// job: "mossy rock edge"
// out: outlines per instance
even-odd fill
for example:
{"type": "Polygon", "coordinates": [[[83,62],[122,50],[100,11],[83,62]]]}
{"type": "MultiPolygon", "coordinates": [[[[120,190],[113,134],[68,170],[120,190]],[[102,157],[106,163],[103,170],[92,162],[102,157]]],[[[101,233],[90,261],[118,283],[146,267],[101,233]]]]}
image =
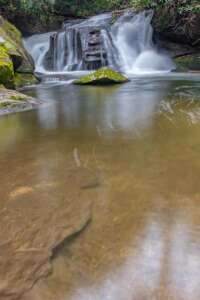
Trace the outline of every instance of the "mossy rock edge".
{"type": "Polygon", "coordinates": [[[189,71],[200,72],[200,54],[192,54],[190,55],[186,55],[181,57],[177,57],[175,60],[175,61],[177,68],[178,71],[189,71]]]}
{"type": "Polygon", "coordinates": [[[6,48],[2,45],[0,45],[0,84],[2,84],[9,88],[11,88],[15,85],[13,85],[14,72],[12,60],[11,60],[9,55],[7,52],[6,48]]]}
{"type": "Polygon", "coordinates": [[[0,15],[0,35],[1,39],[5,41],[4,44],[5,49],[6,48],[7,52],[11,58],[13,63],[14,69],[15,71],[19,71],[25,73],[33,73],[34,69],[34,64],[32,59],[24,47],[21,32],[12,24],[6,20],[0,15]]]}
{"type": "Polygon", "coordinates": [[[129,79],[127,77],[120,73],[109,68],[102,68],[100,69],[82,77],[78,79],[73,82],[76,85],[108,85],[124,83],[129,81],[129,79]]]}
{"type": "Polygon", "coordinates": [[[34,75],[30,74],[27,74],[23,73],[25,74],[18,73],[16,72],[14,76],[14,84],[16,89],[21,87],[26,86],[34,85],[39,83],[39,81],[34,75]]]}

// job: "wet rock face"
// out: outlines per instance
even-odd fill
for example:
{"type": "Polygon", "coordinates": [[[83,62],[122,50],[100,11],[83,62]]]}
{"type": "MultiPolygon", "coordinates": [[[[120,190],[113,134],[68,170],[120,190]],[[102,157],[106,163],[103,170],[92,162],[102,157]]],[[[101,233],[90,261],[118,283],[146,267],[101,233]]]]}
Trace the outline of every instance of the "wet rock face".
{"type": "Polygon", "coordinates": [[[1,16],[0,17],[0,37],[4,39],[5,43],[4,44],[7,50],[7,52],[11,58],[13,63],[14,69],[23,73],[33,73],[34,64],[32,59],[28,53],[26,51],[23,45],[22,38],[22,36],[19,30],[13,25],[7,21],[1,16]]]}
{"type": "Polygon", "coordinates": [[[6,89],[3,85],[0,85],[0,117],[9,114],[24,111],[35,109],[44,104],[42,101],[31,97],[20,93],[20,92],[13,90],[6,89]]]}
{"type": "Polygon", "coordinates": [[[54,70],[54,63],[55,59],[54,61],[55,53],[55,46],[57,41],[56,36],[57,38],[57,34],[54,34],[50,36],[49,46],[49,50],[48,51],[45,55],[44,64],[45,69],[50,70],[54,70]]]}
{"type": "Polygon", "coordinates": [[[90,29],[87,35],[86,42],[86,48],[84,52],[84,61],[85,67],[87,70],[91,70],[98,69],[104,66],[108,66],[107,58],[107,54],[103,44],[103,39],[101,29],[101,28],[96,27],[98,28],[94,28],[90,29]]]}
{"type": "Polygon", "coordinates": [[[177,57],[175,60],[175,62],[177,66],[177,70],[180,71],[184,72],[187,71],[196,72],[200,72],[200,54],[193,54],[184,56],[180,57],[177,57]]]}
{"type": "Polygon", "coordinates": [[[62,182],[43,182],[34,186],[20,186],[9,194],[9,198],[0,212],[0,266],[0,300],[11,300],[20,299],[21,296],[35,285],[40,278],[48,275],[51,271],[51,260],[54,254],[58,252],[61,246],[66,240],[70,236],[81,231],[88,223],[91,218],[91,208],[93,197],[93,193],[98,183],[95,175],[86,169],[71,167],[66,172],[66,176],[62,182]],[[66,194],[66,185],[68,188],[66,194]]]}
{"type": "MultiPolygon", "coordinates": [[[[172,9],[170,10],[166,5],[166,9],[158,10],[155,14],[153,20],[153,25],[155,30],[162,38],[168,42],[172,42],[183,45],[187,45],[199,49],[200,47],[200,14],[198,13],[189,12],[182,15],[174,14],[172,9]]],[[[173,6],[173,2],[172,3],[173,6]]]]}
{"type": "Polygon", "coordinates": [[[3,84],[8,87],[13,87],[13,83],[14,73],[13,64],[11,59],[8,53],[6,48],[5,48],[4,44],[0,44],[0,83],[3,84]]]}
{"type": "Polygon", "coordinates": [[[46,54],[45,57],[44,61],[44,65],[47,70],[61,71],[63,67],[67,64],[67,61],[71,60],[71,65],[69,71],[74,71],[80,62],[82,58],[83,52],[82,46],[81,35],[79,31],[74,28],[63,31],[60,31],[56,33],[53,34],[50,38],[50,44],[49,49],[46,54]],[[72,64],[72,60],[74,62],[75,59],[75,63],[73,63],[72,64]]]}
{"type": "Polygon", "coordinates": [[[24,48],[21,34],[17,28],[13,25],[7,21],[0,15],[0,84],[2,84],[8,88],[15,88],[31,83],[37,83],[37,81],[33,74],[34,64],[33,60],[24,48]]]}
{"type": "Polygon", "coordinates": [[[108,65],[107,56],[102,35],[103,28],[99,27],[88,27],[90,26],[81,28],[67,27],[65,29],[54,34],[50,38],[50,44],[49,49],[45,56],[44,65],[47,70],[61,71],[68,64],[68,71],[72,71],[80,69],[88,70],[92,70],[100,68],[108,65]]]}

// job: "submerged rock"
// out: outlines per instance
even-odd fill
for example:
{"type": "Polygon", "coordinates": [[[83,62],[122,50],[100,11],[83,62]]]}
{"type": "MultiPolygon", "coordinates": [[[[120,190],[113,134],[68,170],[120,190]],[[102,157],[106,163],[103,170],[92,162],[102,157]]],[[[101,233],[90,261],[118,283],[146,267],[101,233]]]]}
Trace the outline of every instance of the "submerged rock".
{"type": "Polygon", "coordinates": [[[96,196],[96,189],[98,182],[96,175],[84,168],[72,166],[71,159],[62,180],[58,182],[52,181],[45,181],[31,185],[15,187],[9,196],[3,208],[1,204],[0,217],[0,285],[0,300],[12,300],[21,299],[22,295],[33,287],[39,279],[48,275],[51,271],[51,259],[58,254],[60,248],[66,239],[79,232],[86,226],[91,218],[92,199],[96,196]]]}
{"type": "Polygon", "coordinates": [[[129,81],[129,79],[120,73],[109,68],[102,68],[88,75],[81,77],[81,78],[74,81],[74,84],[79,85],[104,85],[115,84],[124,83],[129,81]]]}

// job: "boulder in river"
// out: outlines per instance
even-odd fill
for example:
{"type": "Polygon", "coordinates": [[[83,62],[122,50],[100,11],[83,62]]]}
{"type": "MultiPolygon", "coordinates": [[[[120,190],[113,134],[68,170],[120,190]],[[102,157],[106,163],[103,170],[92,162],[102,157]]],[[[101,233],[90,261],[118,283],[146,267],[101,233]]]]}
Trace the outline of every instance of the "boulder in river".
{"type": "Polygon", "coordinates": [[[74,81],[74,84],[79,85],[106,85],[124,83],[129,81],[129,79],[127,77],[120,73],[109,68],[102,68],[98,70],[82,77],[74,81]]]}

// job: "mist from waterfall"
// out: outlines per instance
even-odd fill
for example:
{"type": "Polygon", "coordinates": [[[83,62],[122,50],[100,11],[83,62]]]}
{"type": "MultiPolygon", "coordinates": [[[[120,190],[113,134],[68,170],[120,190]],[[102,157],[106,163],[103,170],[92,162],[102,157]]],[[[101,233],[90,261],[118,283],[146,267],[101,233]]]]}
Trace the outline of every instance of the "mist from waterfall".
{"type": "Polygon", "coordinates": [[[114,25],[111,29],[114,43],[119,53],[119,62],[121,70],[127,73],[137,73],[161,71],[170,71],[175,67],[170,57],[163,53],[159,52],[153,42],[153,29],[151,25],[151,21],[153,16],[153,11],[149,11],[144,11],[138,14],[132,16],[130,13],[123,15],[114,25]]]}
{"type": "Polygon", "coordinates": [[[141,12],[137,14],[130,12],[125,13],[112,25],[112,14],[108,13],[92,17],[86,20],[67,22],[63,24],[63,28],[57,32],[35,35],[25,40],[25,46],[35,61],[35,71],[38,73],[65,73],[75,71],[84,71],[97,69],[103,66],[108,66],[126,73],[131,74],[161,72],[168,72],[174,69],[175,67],[170,57],[165,53],[160,51],[153,42],[153,29],[151,25],[151,21],[153,16],[153,10],[141,12]]]}

